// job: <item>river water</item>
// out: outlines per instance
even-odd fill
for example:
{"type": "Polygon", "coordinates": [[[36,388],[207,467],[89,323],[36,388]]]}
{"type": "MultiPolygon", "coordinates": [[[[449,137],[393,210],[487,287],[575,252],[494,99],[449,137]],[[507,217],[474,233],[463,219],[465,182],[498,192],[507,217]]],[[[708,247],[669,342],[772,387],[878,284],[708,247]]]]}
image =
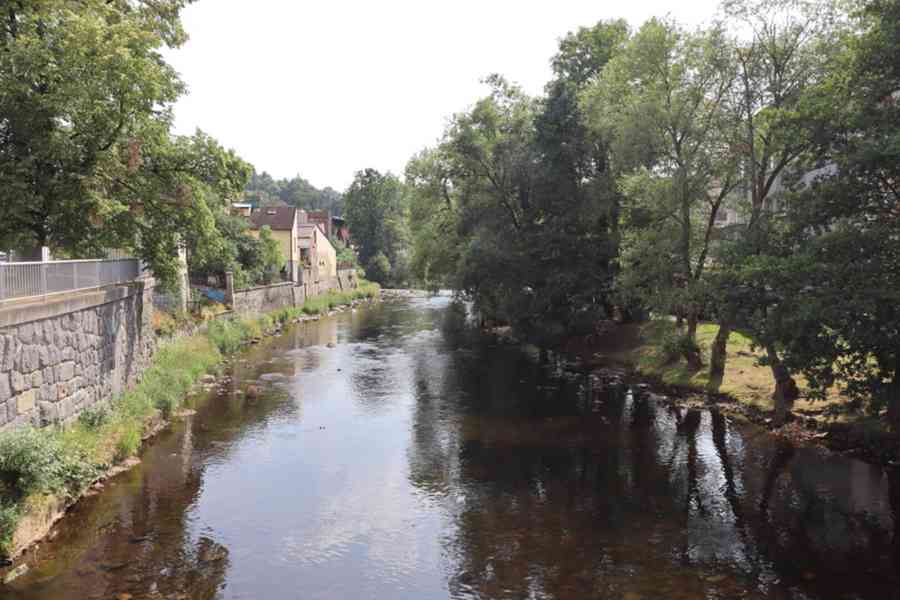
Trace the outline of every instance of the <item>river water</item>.
{"type": "Polygon", "coordinates": [[[243,354],[234,364],[231,383],[213,393],[191,399],[198,411],[161,435],[142,455],[142,465],[108,483],[102,492],[79,503],[56,529],[56,537],[29,555],[30,572],[0,591],[2,599],[381,599],[784,598],[900,598],[900,476],[813,448],[794,448],[755,428],[740,426],[711,411],[675,409],[638,382],[621,382],[615,371],[577,372],[528,348],[497,344],[459,327],[464,315],[445,297],[394,300],[292,328],[243,354]],[[264,392],[256,399],[241,393],[251,384],[264,392]]]}

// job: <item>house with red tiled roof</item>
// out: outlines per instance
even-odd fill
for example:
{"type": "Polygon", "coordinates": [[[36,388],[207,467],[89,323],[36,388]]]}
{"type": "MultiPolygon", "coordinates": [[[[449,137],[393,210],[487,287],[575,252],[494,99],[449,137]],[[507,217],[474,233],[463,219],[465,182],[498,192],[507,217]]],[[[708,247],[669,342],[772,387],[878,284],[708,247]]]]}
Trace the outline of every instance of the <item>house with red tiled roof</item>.
{"type": "Polygon", "coordinates": [[[259,231],[264,227],[268,227],[271,231],[272,237],[278,241],[285,259],[284,271],[292,281],[299,281],[299,265],[300,261],[299,240],[299,228],[301,223],[305,223],[305,213],[293,207],[263,207],[252,212],[249,217],[251,225],[251,234],[259,238],[259,231]]]}

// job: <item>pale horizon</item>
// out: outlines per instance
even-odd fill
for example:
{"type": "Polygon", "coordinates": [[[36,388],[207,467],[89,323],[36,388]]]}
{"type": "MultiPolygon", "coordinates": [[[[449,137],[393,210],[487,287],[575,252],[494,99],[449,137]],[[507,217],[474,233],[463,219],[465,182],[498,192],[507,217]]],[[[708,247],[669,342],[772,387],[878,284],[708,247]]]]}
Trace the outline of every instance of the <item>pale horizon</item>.
{"type": "Polygon", "coordinates": [[[670,15],[690,27],[711,19],[719,2],[709,0],[679,5],[676,13],[668,2],[650,1],[616,5],[566,0],[550,7],[530,3],[461,1],[451,7],[402,0],[385,6],[348,0],[316,5],[260,0],[251,5],[235,0],[200,0],[183,11],[183,22],[191,39],[181,48],[165,56],[181,75],[189,91],[175,106],[175,131],[188,135],[201,128],[256,167],[278,179],[300,175],[319,189],[329,186],[343,192],[359,169],[370,167],[400,175],[410,156],[437,142],[450,115],[466,109],[486,91],[479,80],[498,72],[536,96],[551,77],[550,62],[560,39],[568,32],[604,19],[624,18],[635,28],[649,17],[670,15]]]}

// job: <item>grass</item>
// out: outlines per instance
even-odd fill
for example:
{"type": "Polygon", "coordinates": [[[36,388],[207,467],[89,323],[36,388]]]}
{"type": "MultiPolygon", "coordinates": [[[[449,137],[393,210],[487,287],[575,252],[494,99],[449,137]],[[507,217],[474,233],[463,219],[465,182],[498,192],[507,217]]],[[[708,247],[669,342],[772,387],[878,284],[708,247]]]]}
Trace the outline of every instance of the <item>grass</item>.
{"type": "MultiPolygon", "coordinates": [[[[706,390],[709,383],[708,367],[712,342],[718,332],[718,325],[709,323],[699,324],[697,334],[697,342],[701,350],[704,366],[700,371],[692,372],[683,360],[672,360],[665,348],[675,331],[675,322],[667,319],[657,319],[638,325],[625,326],[620,339],[612,346],[601,348],[600,355],[631,365],[643,374],[654,377],[667,384],[694,389],[701,391],[706,390]]],[[[752,339],[738,332],[732,332],[728,340],[726,369],[719,391],[744,404],[764,412],[773,410],[772,393],[774,389],[774,382],[770,368],[757,363],[763,352],[754,346],[752,339]]],[[[812,416],[821,415],[826,409],[846,401],[833,389],[826,399],[814,401],[803,396],[795,402],[794,411],[812,416]]],[[[797,377],[797,383],[802,393],[805,389],[805,382],[802,377],[797,377]]]]}
{"type": "MultiPolygon", "coordinates": [[[[305,315],[320,314],[360,299],[377,297],[380,287],[376,284],[361,282],[360,288],[346,292],[332,292],[310,299],[300,307],[285,308],[256,318],[212,321],[204,332],[165,343],[155,354],[152,364],[143,374],[140,383],[107,405],[94,407],[82,413],[76,422],[68,426],[42,430],[27,428],[0,433],[0,553],[8,556],[15,550],[12,546],[14,533],[23,515],[42,498],[52,495],[65,498],[76,498],[111,466],[137,454],[149,425],[162,419],[168,419],[180,406],[194,384],[203,375],[217,370],[226,356],[237,352],[250,340],[275,327],[305,315]]],[[[173,319],[160,318],[153,324],[164,334],[175,329],[173,319]]]]}

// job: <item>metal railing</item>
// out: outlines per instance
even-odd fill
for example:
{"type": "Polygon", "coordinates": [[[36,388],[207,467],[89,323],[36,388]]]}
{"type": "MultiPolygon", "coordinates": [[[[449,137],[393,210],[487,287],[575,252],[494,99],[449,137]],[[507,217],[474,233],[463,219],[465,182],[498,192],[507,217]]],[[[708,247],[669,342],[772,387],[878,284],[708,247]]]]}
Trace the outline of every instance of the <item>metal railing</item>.
{"type": "Polygon", "coordinates": [[[0,263],[0,301],[42,296],[64,292],[81,290],[128,282],[137,279],[141,273],[138,259],[129,258],[110,260],[74,260],[39,262],[0,263]]]}

